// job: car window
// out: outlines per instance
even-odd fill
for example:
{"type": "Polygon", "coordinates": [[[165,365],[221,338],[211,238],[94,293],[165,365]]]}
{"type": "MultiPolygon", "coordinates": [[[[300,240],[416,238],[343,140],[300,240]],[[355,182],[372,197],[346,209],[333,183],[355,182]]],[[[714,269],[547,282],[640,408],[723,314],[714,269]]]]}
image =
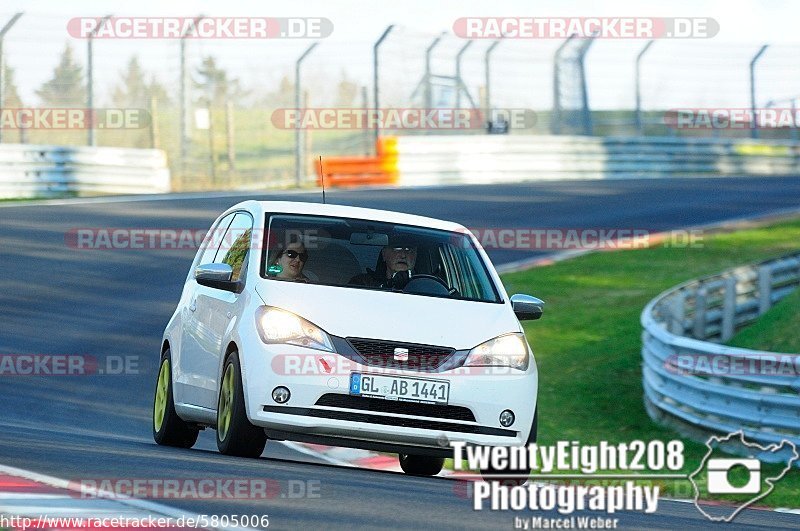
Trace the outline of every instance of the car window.
{"type": "Polygon", "coordinates": [[[249,251],[253,225],[253,218],[247,213],[240,212],[236,214],[233,220],[222,239],[221,245],[216,255],[214,262],[227,264],[231,266],[233,270],[232,281],[238,281],[241,277],[244,265],[249,251]]]}
{"type": "Polygon", "coordinates": [[[199,258],[196,263],[196,266],[208,264],[214,262],[215,257],[221,245],[223,238],[236,213],[230,213],[218,222],[209,232],[206,236],[202,244],[199,258]]]}
{"type": "Polygon", "coordinates": [[[420,227],[367,220],[307,215],[273,214],[266,217],[265,224],[266,245],[261,257],[261,276],[271,280],[284,280],[361,289],[377,289],[408,294],[435,296],[485,302],[501,302],[498,292],[478,251],[468,234],[420,227]],[[276,266],[276,260],[290,244],[306,252],[300,271],[288,276],[282,266],[276,266]],[[393,268],[387,265],[384,253],[392,259],[391,250],[401,254],[413,252],[413,265],[409,268],[405,258],[394,256],[393,268]]]}

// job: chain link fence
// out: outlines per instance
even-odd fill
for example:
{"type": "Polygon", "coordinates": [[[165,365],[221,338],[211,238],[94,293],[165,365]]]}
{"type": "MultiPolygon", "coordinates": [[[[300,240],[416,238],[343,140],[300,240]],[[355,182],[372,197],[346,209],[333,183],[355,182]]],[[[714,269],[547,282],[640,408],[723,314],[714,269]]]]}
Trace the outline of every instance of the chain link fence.
{"type": "MultiPolygon", "coordinates": [[[[380,131],[373,127],[288,128],[275,115],[288,109],[444,109],[478,109],[489,122],[493,109],[530,109],[538,119],[504,133],[517,134],[720,136],[798,139],[795,121],[772,127],[716,127],[697,123],[696,116],[683,128],[669,112],[682,109],[796,109],[800,92],[800,66],[797,62],[798,46],[770,46],[753,62],[763,44],[722,43],[711,39],[688,40],[596,39],[463,39],[448,31],[436,35],[394,26],[376,48],[376,41],[386,28],[375,28],[373,40],[348,39],[341,35],[319,39],[218,39],[196,38],[174,39],[74,38],[67,30],[69,17],[25,13],[2,36],[3,75],[1,141],[7,143],[116,146],[165,149],[177,191],[305,184],[316,155],[365,155],[374,151],[376,134],[486,134],[486,127],[442,131],[420,128],[380,131]],[[131,127],[109,127],[107,122],[93,127],[22,126],[19,109],[88,108],[95,109],[139,109],[149,118],[131,127]],[[315,41],[316,45],[298,66],[298,60],[315,41]],[[91,98],[87,81],[91,77],[91,98]]],[[[0,29],[15,17],[13,11],[0,11],[0,29]]]]}

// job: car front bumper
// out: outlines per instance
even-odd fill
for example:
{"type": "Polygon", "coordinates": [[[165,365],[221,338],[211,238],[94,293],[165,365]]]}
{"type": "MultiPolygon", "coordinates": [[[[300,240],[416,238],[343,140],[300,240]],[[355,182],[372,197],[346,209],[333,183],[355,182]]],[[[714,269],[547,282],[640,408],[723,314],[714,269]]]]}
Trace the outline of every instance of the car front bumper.
{"type": "Polygon", "coordinates": [[[506,446],[524,445],[528,442],[537,402],[538,376],[534,359],[526,371],[489,368],[462,368],[441,372],[424,372],[382,369],[364,365],[334,354],[287,345],[269,346],[256,342],[242,350],[249,353],[242,364],[247,412],[250,422],[265,429],[275,438],[310,441],[323,439],[346,446],[374,449],[418,451],[422,453],[440,453],[448,450],[451,442],[460,441],[473,445],[506,446]],[[407,402],[389,404],[378,398],[365,399],[349,395],[350,376],[352,372],[421,378],[450,382],[448,406],[430,405],[419,407],[407,402]],[[285,404],[277,404],[272,397],[272,391],[277,385],[290,389],[291,397],[285,404]],[[508,409],[515,414],[515,422],[504,428],[499,421],[501,412],[508,409]],[[468,409],[471,415],[461,414],[468,409]],[[319,360],[327,360],[327,366],[319,360]]]}

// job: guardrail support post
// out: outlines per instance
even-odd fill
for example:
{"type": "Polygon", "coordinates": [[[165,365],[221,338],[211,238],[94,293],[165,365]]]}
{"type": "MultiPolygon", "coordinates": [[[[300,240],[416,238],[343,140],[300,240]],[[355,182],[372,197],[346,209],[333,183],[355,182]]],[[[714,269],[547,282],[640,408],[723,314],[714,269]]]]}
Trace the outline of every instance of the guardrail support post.
{"type": "Polygon", "coordinates": [[[735,329],[736,305],[736,278],[731,276],[725,279],[724,295],[722,312],[721,333],[721,342],[726,342],[733,337],[735,329]]]}
{"type": "Polygon", "coordinates": [[[704,340],[706,339],[706,316],[707,294],[707,290],[702,285],[698,287],[695,297],[695,302],[694,325],[693,336],[695,339],[704,340]]]}
{"type": "Polygon", "coordinates": [[[765,313],[770,309],[771,305],[772,279],[772,268],[768,265],[761,265],[758,270],[758,282],[759,304],[759,316],[765,313]]]}
{"type": "MultiPolygon", "coordinates": [[[[3,108],[4,102],[4,93],[5,81],[4,77],[5,71],[3,49],[3,41],[6,34],[23,14],[23,12],[18,12],[10,19],[0,31],[0,108],[3,108]]],[[[2,142],[2,127],[0,127],[0,142],[2,142]]]]}
{"type": "Polygon", "coordinates": [[[669,331],[674,334],[681,335],[685,333],[684,323],[685,319],[685,313],[686,293],[682,291],[676,293],[673,301],[670,307],[670,312],[669,331]]]}

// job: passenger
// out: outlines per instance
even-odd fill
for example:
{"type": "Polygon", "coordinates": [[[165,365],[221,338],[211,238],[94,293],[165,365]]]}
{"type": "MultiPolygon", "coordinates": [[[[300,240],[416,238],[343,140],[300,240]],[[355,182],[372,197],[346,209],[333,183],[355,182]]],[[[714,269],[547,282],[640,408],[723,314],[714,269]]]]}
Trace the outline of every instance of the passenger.
{"type": "Polygon", "coordinates": [[[307,282],[310,280],[303,272],[303,270],[308,258],[308,254],[303,243],[298,241],[286,245],[278,244],[275,249],[271,250],[269,259],[267,272],[270,277],[287,280],[302,282],[307,282]]]}
{"type": "Polygon", "coordinates": [[[384,247],[381,252],[381,258],[375,271],[368,269],[366,273],[358,275],[352,278],[349,283],[353,285],[359,285],[371,287],[390,288],[402,289],[411,277],[413,269],[416,263],[417,253],[417,247],[411,241],[397,239],[389,245],[384,247]]]}

